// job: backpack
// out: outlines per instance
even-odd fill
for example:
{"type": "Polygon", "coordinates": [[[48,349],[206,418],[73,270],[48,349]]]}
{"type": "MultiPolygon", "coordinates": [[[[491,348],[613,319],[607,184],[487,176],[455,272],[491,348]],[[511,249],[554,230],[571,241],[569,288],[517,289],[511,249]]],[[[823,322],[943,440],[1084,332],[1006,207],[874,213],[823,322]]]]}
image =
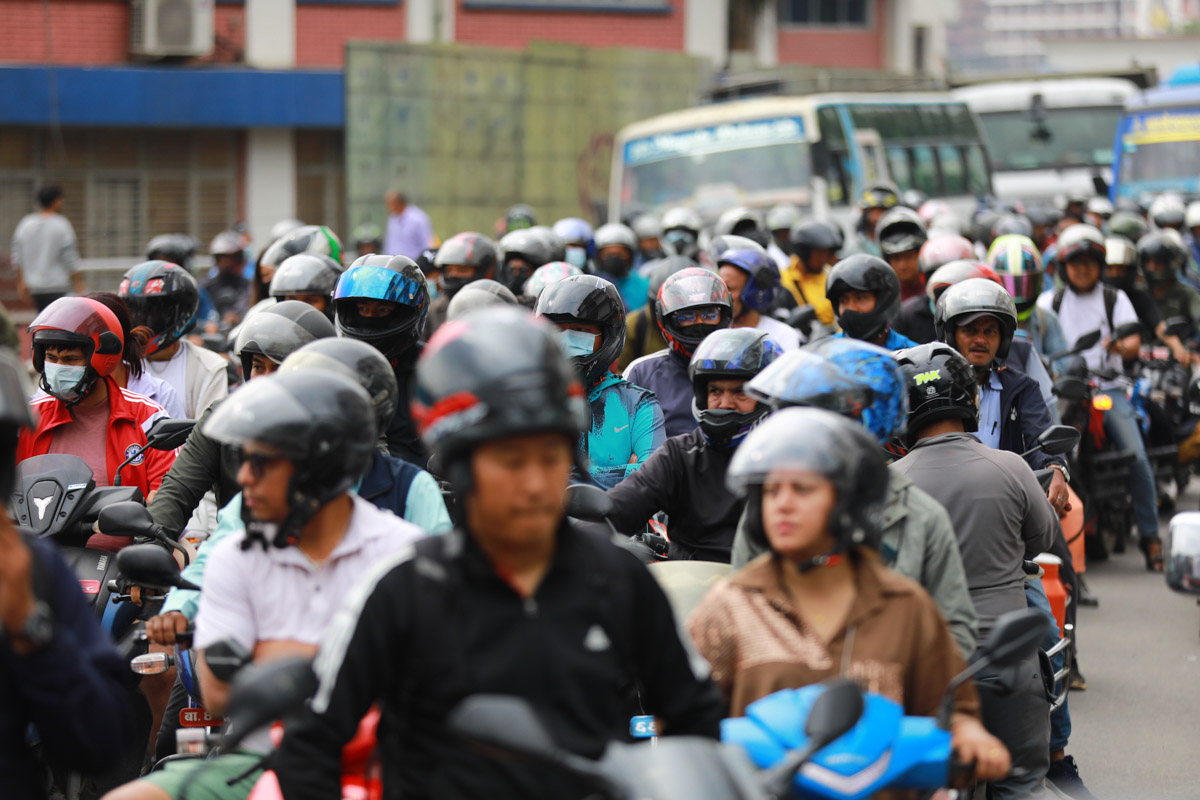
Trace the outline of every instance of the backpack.
{"type": "MultiPolygon", "coordinates": [[[[1114,311],[1118,298],[1117,291],[1108,286],[1103,286],[1103,293],[1106,316],[1110,330],[1110,334],[1115,331],[1114,316],[1114,311]]],[[[1066,287],[1059,287],[1055,289],[1052,299],[1052,310],[1058,315],[1066,293],[1066,287]]]]}

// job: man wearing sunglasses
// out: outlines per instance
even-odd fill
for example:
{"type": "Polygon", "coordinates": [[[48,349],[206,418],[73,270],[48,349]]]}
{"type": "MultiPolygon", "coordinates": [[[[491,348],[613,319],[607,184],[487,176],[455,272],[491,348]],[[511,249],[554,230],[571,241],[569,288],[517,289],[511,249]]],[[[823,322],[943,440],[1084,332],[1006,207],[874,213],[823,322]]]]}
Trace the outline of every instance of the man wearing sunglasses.
{"type": "Polygon", "coordinates": [[[654,305],[655,318],[669,348],[636,359],[625,369],[624,376],[629,383],[652,391],[663,410],[666,437],[677,436],[695,430],[697,423],[692,411],[694,388],[688,373],[688,364],[697,346],[712,332],[729,327],[732,320],[732,299],[728,287],[715,271],[698,267],[679,270],[664,281],[654,305]]]}
{"type": "MultiPolygon", "coordinates": [[[[371,399],[356,379],[329,371],[300,370],[258,378],[235,393],[215,410],[205,425],[206,435],[238,452],[237,481],[242,490],[242,529],[220,541],[210,556],[193,642],[198,654],[198,676],[206,709],[216,717],[225,714],[230,686],[209,668],[205,652],[218,642],[231,641],[252,654],[255,663],[293,655],[313,655],[342,600],[375,563],[409,547],[425,535],[418,527],[378,508],[351,491],[369,467],[378,439],[371,399]]],[[[253,768],[260,755],[273,749],[266,730],[251,736],[240,750],[204,762],[177,761],[141,780],[113,790],[106,800],[161,800],[178,797],[187,783],[191,797],[246,798],[262,770],[253,768]]]]}

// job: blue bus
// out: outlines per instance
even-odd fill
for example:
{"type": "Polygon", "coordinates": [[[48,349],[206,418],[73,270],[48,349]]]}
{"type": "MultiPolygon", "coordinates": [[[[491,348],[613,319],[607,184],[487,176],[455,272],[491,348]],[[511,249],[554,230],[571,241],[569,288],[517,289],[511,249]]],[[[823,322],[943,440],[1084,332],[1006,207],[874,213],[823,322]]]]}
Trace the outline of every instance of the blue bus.
{"type": "Polygon", "coordinates": [[[1179,68],[1164,87],[1144,91],[1129,98],[1117,130],[1114,146],[1112,200],[1123,197],[1136,199],[1170,190],[1192,196],[1200,195],[1200,64],[1179,68]]]}

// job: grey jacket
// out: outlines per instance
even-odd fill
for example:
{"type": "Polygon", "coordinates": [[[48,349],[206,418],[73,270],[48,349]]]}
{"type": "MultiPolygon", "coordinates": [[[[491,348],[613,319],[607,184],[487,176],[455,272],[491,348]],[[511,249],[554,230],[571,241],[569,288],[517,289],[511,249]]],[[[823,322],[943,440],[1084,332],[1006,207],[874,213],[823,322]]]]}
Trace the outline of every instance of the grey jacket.
{"type": "MultiPolygon", "coordinates": [[[[976,616],[950,518],[943,507],[905,475],[893,469],[889,471],[888,496],[884,511],[881,541],[881,554],[886,564],[897,572],[919,583],[930,595],[948,622],[953,638],[964,658],[969,657],[976,649],[976,616]]],[[[743,514],[736,533],[732,550],[732,567],[737,570],[765,550],[749,539],[743,514]]]]}
{"type": "Polygon", "coordinates": [[[891,465],[925,490],[944,507],[952,522],[981,632],[986,632],[999,614],[1026,607],[1024,563],[1026,553],[1042,553],[1052,545],[1058,520],[1030,467],[1017,453],[990,449],[969,433],[950,433],[919,440],[908,455],[891,465]]]}

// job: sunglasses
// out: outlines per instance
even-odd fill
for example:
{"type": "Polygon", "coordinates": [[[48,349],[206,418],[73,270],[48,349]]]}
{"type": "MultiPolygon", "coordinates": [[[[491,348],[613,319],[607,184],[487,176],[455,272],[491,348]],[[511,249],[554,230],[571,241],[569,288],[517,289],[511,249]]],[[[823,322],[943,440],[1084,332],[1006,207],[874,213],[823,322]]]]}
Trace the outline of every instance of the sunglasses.
{"type": "Polygon", "coordinates": [[[263,453],[248,453],[243,450],[239,449],[236,454],[239,464],[244,464],[249,466],[252,477],[257,481],[262,480],[266,469],[270,465],[280,461],[286,460],[286,456],[276,455],[271,455],[263,453]]]}

